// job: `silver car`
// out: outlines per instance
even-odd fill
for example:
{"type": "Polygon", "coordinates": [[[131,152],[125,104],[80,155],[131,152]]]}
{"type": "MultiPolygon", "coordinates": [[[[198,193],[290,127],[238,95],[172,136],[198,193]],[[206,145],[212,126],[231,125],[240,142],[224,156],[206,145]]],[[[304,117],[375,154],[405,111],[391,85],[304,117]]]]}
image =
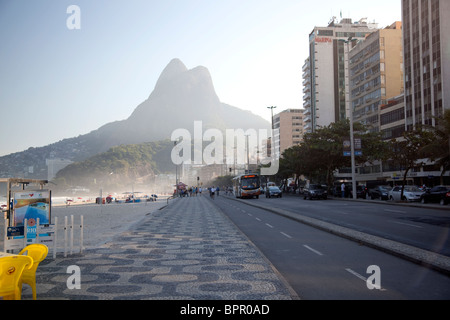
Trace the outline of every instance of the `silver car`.
{"type": "Polygon", "coordinates": [[[417,186],[406,186],[404,187],[404,191],[403,198],[401,198],[401,194],[402,186],[395,186],[389,193],[389,200],[396,201],[420,201],[421,197],[424,192],[420,190],[417,186]]]}

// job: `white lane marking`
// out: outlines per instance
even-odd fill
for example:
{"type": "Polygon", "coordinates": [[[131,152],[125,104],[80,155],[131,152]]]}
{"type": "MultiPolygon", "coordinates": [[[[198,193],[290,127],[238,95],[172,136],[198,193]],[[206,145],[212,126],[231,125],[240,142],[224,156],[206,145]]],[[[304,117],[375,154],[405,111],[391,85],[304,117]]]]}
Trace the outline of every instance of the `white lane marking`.
{"type": "Polygon", "coordinates": [[[322,256],[324,255],[320,252],[314,249],[307,245],[303,245],[305,248],[311,251],[320,256],[322,256]]]}
{"type": "Polygon", "coordinates": [[[368,279],[358,273],[349,268],[346,268],[345,270],[357,277],[362,280],[366,282],[367,280],[368,279]]]}
{"type": "Polygon", "coordinates": [[[383,210],[387,212],[398,213],[406,213],[406,211],[397,210],[385,209],[383,210]]]}
{"type": "Polygon", "coordinates": [[[273,226],[267,223],[266,224],[267,226],[271,228],[275,228],[273,226]]]}
{"type": "Polygon", "coordinates": [[[281,234],[290,239],[293,237],[283,232],[280,232],[281,234]]]}
{"type": "Polygon", "coordinates": [[[257,218],[254,218],[258,221],[261,222],[261,219],[257,218]]]}
{"type": "MultiPolygon", "coordinates": [[[[362,280],[367,283],[367,278],[366,278],[358,273],[349,268],[344,269],[358,278],[362,280]]],[[[381,287],[378,289],[381,291],[385,291],[387,290],[381,287]]]]}
{"type": "Polygon", "coordinates": [[[412,224],[399,222],[397,221],[390,221],[390,222],[398,224],[403,225],[409,226],[417,228],[424,228],[421,226],[412,224]]]}

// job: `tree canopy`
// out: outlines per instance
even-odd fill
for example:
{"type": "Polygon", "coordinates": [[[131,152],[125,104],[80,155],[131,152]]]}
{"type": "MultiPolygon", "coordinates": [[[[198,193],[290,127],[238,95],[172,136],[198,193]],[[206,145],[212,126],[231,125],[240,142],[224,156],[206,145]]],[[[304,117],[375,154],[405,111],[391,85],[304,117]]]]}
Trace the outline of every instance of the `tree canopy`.
{"type": "MultiPolygon", "coordinates": [[[[428,159],[434,161],[443,166],[444,172],[450,169],[450,111],[446,111],[442,117],[436,120],[438,125],[434,127],[425,127],[417,126],[413,131],[405,131],[401,138],[384,141],[381,132],[371,132],[363,125],[359,123],[354,123],[354,137],[361,139],[362,155],[354,157],[358,166],[379,161],[389,161],[402,169],[405,181],[408,173],[412,168],[422,165],[421,159],[428,159]]],[[[343,141],[349,139],[350,125],[349,120],[343,120],[318,129],[312,133],[305,134],[303,142],[284,151],[280,160],[280,169],[276,178],[283,180],[294,176],[299,177],[303,175],[308,179],[316,183],[324,183],[332,186],[334,178],[334,172],[338,169],[351,167],[351,158],[344,155],[343,141]]]]}

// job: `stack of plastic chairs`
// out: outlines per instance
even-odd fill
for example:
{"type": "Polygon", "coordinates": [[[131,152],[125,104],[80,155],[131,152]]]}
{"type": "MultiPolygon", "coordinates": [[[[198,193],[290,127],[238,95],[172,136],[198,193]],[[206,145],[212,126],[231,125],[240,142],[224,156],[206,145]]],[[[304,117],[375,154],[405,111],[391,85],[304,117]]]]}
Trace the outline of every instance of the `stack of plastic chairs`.
{"type": "Polygon", "coordinates": [[[28,284],[32,289],[33,300],[36,300],[36,271],[39,264],[41,262],[47,257],[48,251],[48,246],[41,244],[31,244],[26,247],[19,252],[19,255],[25,255],[33,259],[33,264],[31,268],[24,270],[23,274],[20,280],[19,285],[20,292],[21,292],[23,283],[28,284]]]}
{"type": "Polygon", "coordinates": [[[24,271],[32,269],[33,265],[33,258],[26,256],[16,256],[4,257],[0,259],[0,297],[6,300],[21,300],[21,285],[20,281],[24,271]]]}

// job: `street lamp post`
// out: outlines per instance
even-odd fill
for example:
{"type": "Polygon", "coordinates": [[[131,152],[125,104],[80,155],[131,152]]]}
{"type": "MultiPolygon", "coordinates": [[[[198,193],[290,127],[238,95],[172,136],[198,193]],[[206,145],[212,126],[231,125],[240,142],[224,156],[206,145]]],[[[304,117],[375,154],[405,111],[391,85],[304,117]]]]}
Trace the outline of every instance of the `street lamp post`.
{"type": "Polygon", "coordinates": [[[357,199],[356,182],[356,177],[355,170],[356,166],[355,161],[355,152],[354,137],[353,114],[353,109],[350,103],[349,79],[350,57],[349,59],[350,49],[350,43],[353,41],[351,36],[346,40],[338,40],[344,42],[347,46],[347,58],[346,79],[345,83],[346,89],[346,103],[348,107],[349,111],[350,129],[350,135],[351,157],[351,163],[352,193],[353,199],[357,199]]]}
{"type": "Polygon", "coordinates": [[[275,148],[275,143],[273,137],[274,139],[274,135],[273,114],[273,109],[274,109],[278,108],[275,106],[271,106],[266,108],[271,109],[271,137],[269,137],[270,141],[270,149],[271,153],[270,156],[272,156],[275,151],[274,146],[275,148]]]}
{"type": "Polygon", "coordinates": [[[266,108],[271,109],[271,127],[272,131],[274,129],[273,126],[273,109],[278,108],[275,106],[270,106],[272,107],[268,107],[266,108]]]}
{"type": "MultiPolygon", "coordinates": [[[[175,180],[176,184],[175,182],[176,190],[176,196],[178,196],[178,166],[179,165],[175,164],[176,172],[176,182],[175,180]]],[[[174,148],[177,144],[177,141],[174,141],[174,148]]]]}

